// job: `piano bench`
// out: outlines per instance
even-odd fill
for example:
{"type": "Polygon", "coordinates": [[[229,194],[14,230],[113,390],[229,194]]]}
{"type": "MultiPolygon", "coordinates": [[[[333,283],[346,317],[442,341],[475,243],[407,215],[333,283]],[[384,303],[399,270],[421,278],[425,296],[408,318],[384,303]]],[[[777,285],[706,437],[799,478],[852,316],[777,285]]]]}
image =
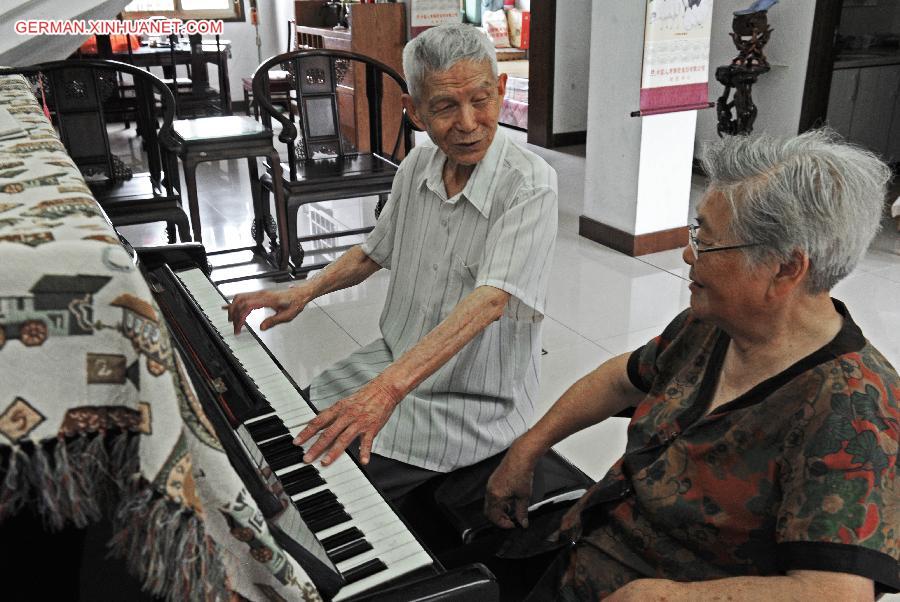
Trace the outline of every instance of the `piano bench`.
{"type": "Polygon", "coordinates": [[[363,599],[357,602],[406,602],[413,600],[423,602],[496,602],[499,598],[499,587],[493,575],[484,565],[476,563],[449,570],[435,576],[427,577],[415,582],[381,591],[374,595],[363,599]]]}
{"type": "MultiPolygon", "coordinates": [[[[400,511],[432,551],[439,554],[469,546],[478,540],[493,535],[492,540],[502,536],[502,530],[494,526],[483,514],[484,496],[487,481],[504,456],[505,451],[475,464],[433,479],[409,494],[400,503],[400,511]],[[435,507],[447,521],[435,521],[433,511],[435,507]]],[[[534,476],[530,512],[543,514],[573,504],[594,481],[553,450],[539,460],[534,476]]]]}

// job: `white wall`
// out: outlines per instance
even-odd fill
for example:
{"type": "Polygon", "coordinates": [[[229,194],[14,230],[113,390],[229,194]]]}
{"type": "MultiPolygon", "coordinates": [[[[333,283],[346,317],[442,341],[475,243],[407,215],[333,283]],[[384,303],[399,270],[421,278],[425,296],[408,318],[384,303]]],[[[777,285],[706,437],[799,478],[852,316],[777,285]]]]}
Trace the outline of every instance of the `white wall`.
{"type": "MultiPolygon", "coordinates": [[[[553,122],[553,133],[584,131],[587,127],[587,113],[590,63],[591,33],[591,0],[561,0],[557,2],[554,77],[553,122]]],[[[532,29],[541,25],[532,23],[532,29]]]]}
{"type": "Polygon", "coordinates": [[[639,107],[642,66],[645,3],[637,1],[593,0],[592,28],[590,76],[585,181],[583,215],[627,233],[638,235],[681,227],[687,222],[690,194],[692,153],[697,111],[688,111],[636,118],[629,115],[639,107]]]}
{"type": "MultiPolygon", "coordinates": [[[[246,20],[242,22],[224,22],[222,38],[231,42],[232,55],[229,61],[229,76],[232,102],[241,101],[243,97],[241,78],[251,77],[256,68],[259,64],[255,29],[250,21],[249,2],[245,1],[246,20]]],[[[287,19],[293,17],[293,2],[289,0],[259,0],[259,26],[262,60],[286,50],[287,19]]],[[[210,81],[217,87],[217,75],[215,67],[210,66],[210,81]]]]}
{"type": "Polygon", "coordinates": [[[275,32],[275,48],[278,53],[282,53],[288,51],[288,38],[287,21],[295,17],[293,0],[270,0],[263,3],[268,7],[271,3],[272,7],[269,11],[274,19],[273,25],[275,32]]]}
{"type": "MultiPolygon", "coordinates": [[[[815,6],[815,0],[791,0],[779,2],[771,8],[768,15],[769,24],[774,30],[770,40],[765,49],[765,53],[772,67],[771,71],[761,76],[752,89],[752,97],[758,109],[758,115],[754,125],[754,132],[764,132],[781,135],[796,134],[798,130],[815,6]]],[[[715,78],[715,67],[729,64],[738,53],[729,35],[734,11],[747,7],[747,0],[715,0],[714,7],[710,56],[709,96],[713,102],[725,89],[715,78]]],[[[698,111],[696,142],[697,147],[704,141],[717,138],[715,108],[698,111]]]]}

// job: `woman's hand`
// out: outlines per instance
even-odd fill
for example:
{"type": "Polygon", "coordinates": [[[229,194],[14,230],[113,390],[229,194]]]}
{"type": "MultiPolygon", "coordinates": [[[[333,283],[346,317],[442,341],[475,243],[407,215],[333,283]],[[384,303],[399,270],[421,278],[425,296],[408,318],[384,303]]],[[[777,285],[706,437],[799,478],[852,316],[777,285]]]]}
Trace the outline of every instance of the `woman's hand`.
{"type": "Polygon", "coordinates": [[[487,482],[484,511],[488,519],[502,528],[509,529],[517,526],[528,527],[528,508],[532,491],[534,463],[514,442],[502,461],[487,482]]]}

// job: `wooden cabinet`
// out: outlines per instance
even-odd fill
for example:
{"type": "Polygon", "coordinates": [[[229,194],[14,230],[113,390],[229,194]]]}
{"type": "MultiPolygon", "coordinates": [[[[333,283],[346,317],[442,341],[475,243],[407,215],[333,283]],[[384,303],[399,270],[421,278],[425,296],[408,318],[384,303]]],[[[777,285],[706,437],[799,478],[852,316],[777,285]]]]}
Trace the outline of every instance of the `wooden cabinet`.
{"type": "Polygon", "coordinates": [[[845,139],[850,139],[850,130],[859,75],[859,69],[841,69],[833,72],[828,104],[828,124],[845,139]]]}
{"type": "Polygon", "coordinates": [[[900,75],[897,79],[897,84],[893,92],[894,96],[894,108],[890,127],[888,134],[887,149],[885,155],[890,162],[900,162],[900,75]]]}
{"type": "MultiPolygon", "coordinates": [[[[347,50],[373,58],[389,66],[402,75],[402,51],[406,41],[406,23],[405,4],[399,3],[351,4],[350,30],[326,28],[321,25],[323,13],[319,7],[325,2],[301,0],[294,3],[298,44],[302,47],[347,50]]],[[[364,74],[361,66],[357,66],[358,71],[353,78],[345,78],[338,90],[338,107],[340,128],[345,141],[361,152],[369,151],[369,121],[366,96],[363,90],[356,91],[355,81],[364,82],[364,74]]],[[[384,96],[382,113],[383,127],[383,147],[387,153],[394,148],[402,115],[401,93],[399,88],[385,80],[384,96]]]]}
{"type": "Polygon", "coordinates": [[[900,74],[900,64],[835,70],[833,74],[828,107],[828,124],[848,140],[874,151],[889,161],[900,161],[900,74]]]}
{"type": "Polygon", "coordinates": [[[887,158],[888,135],[892,118],[895,112],[897,86],[900,81],[900,65],[893,66],[861,68],[859,78],[850,131],[850,139],[855,142],[878,153],[887,158]]]}

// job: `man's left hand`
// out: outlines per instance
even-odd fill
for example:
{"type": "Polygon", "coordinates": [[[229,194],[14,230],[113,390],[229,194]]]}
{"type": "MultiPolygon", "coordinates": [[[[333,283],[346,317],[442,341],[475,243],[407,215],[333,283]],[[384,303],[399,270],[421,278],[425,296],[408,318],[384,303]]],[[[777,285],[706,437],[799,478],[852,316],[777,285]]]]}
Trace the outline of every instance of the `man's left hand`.
{"type": "Polygon", "coordinates": [[[318,432],[322,431],[317,441],[304,455],[303,460],[308,463],[313,462],[327,450],[321,464],[329,466],[357,437],[361,437],[359,453],[360,462],[364,465],[368,464],[374,438],[387,421],[399,401],[398,396],[390,391],[388,387],[376,381],[371,381],[349,397],[342,399],[310,421],[294,440],[294,445],[302,445],[318,432]]]}

